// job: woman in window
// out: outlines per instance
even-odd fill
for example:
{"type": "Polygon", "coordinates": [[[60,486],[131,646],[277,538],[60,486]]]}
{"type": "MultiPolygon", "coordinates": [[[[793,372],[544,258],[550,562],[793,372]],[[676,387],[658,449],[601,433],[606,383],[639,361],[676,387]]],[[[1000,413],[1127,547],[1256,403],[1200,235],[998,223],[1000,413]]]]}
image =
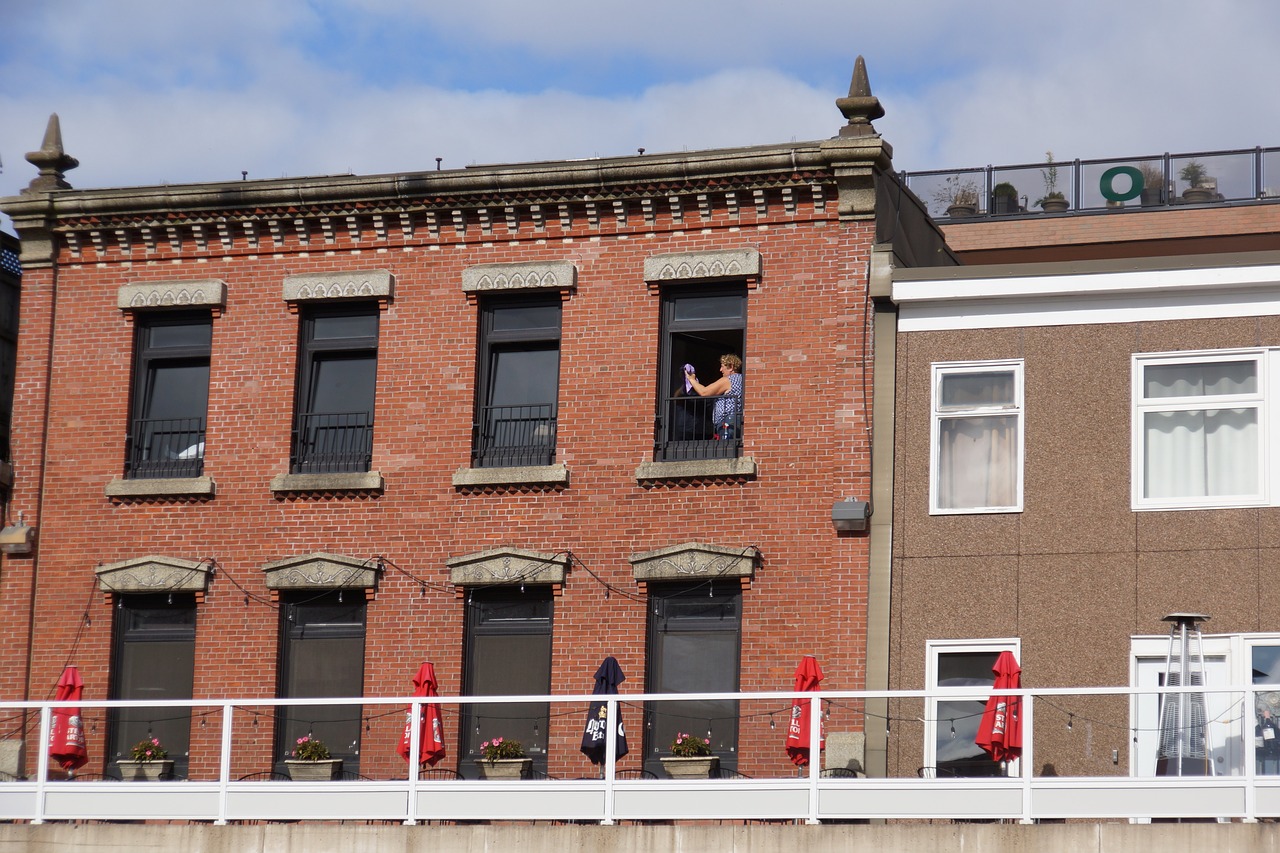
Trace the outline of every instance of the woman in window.
{"type": "Polygon", "coordinates": [[[686,379],[694,392],[703,397],[713,396],[720,398],[715,401],[712,417],[716,438],[722,440],[730,440],[736,437],[743,401],[743,377],[741,373],[742,362],[739,356],[731,353],[721,356],[720,361],[721,378],[708,385],[701,385],[692,370],[686,370],[686,379]]]}

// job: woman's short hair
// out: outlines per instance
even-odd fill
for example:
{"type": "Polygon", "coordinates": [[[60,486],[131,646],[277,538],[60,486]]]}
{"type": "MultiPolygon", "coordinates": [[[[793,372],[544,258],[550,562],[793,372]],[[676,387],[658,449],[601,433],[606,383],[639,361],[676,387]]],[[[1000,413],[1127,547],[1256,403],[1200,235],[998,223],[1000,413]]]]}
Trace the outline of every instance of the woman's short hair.
{"type": "Polygon", "coordinates": [[[740,372],[742,367],[742,361],[740,357],[735,354],[730,353],[721,356],[720,360],[721,364],[729,367],[736,372],[740,372]]]}

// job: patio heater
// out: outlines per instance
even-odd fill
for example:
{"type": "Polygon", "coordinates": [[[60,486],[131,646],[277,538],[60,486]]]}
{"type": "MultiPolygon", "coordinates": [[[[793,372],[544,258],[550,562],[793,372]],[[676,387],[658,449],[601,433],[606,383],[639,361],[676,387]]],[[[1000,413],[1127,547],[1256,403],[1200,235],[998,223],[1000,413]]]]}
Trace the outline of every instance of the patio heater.
{"type": "MultiPolygon", "coordinates": [[[[1213,775],[1213,766],[1206,749],[1206,709],[1204,693],[1182,693],[1161,696],[1160,737],[1155,771],[1157,776],[1200,776],[1213,775]]],[[[1202,633],[1196,624],[1209,620],[1209,615],[1192,613],[1171,613],[1161,619],[1171,623],[1170,640],[1165,669],[1167,686],[1205,685],[1205,676],[1202,633]]]]}

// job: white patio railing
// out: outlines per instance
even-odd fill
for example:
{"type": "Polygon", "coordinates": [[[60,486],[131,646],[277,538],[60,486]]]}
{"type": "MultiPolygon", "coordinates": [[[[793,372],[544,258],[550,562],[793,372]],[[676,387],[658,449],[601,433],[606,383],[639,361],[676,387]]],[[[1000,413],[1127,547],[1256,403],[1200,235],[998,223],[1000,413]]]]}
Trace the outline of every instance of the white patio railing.
{"type": "MultiPolygon", "coordinates": [[[[736,701],[745,715],[734,726],[773,729],[773,716],[786,713],[768,748],[780,753],[793,698],[810,698],[810,754],[819,755],[819,733],[886,725],[886,715],[868,708],[895,707],[892,738],[909,738],[901,747],[921,755],[921,731],[931,731],[927,712],[933,700],[974,699],[973,690],[789,693],[574,695],[499,697],[269,699],[166,701],[0,702],[0,715],[38,717],[38,731],[27,730],[29,778],[0,782],[0,819],[29,821],[166,819],[213,822],[324,820],[380,821],[413,824],[426,821],[556,821],[599,822],[714,819],[819,822],[882,818],[1032,821],[1063,818],[1118,819],[1198,817],[1249,821],[1280,816],[1280,776],[1259,774],[1253,723],[1257,694],[1267,686],[1244,685],[1231,687],[1046,689],[1007,691],[1008,696],[1023,696],[1023,751],[1016,775],[976,778],[919,778],[913,771],[893,779],[822,775],[822,762],[813,762],[799,773],[782,759],[765,763],[771,774],[690,780],[617,778],[612,737],[600,778],[499,780],[423,779],[410,767],[407,778],[317,782],[241,781],[233,771],[238,747],[247,736],[246,709],[325,705],[358,707],[366,722],[375,716],[402,732],[409,706],[414,755],[424,706],[435,703],[450,714],[462,705],[521,702],[554,704],[581,723],[588,703],[606,697],[609,731],[613,731],[621,705],[696,700],[736,701]],[[215,772],[178,781],[120,782],[52,779],[48,752],[33,745],[48,743],[54,709],[74,704],[86,714],[129,708],[198,710],[219,745],[215,772]],[[1046,743],[1044,754],[1068,763],[1073,749],[1067,733],[1037,738],[1037,716],[1050,713],[1079,728],[1088,715],[1063,710],[1070,703],[1102,702],[1129,710],[1129,720],[1095,720],[1096,725],[1120,728],[1131,744],[1160,720],[1136,719],[1153,697],[1185,693],[1207,696],[1210,757],[1221,776],[1155,776],[1153,768],[1137,767],[1143,775],[1036,775],[1038,740],[1046,743]]],[[[567,721],[550,750],[578,751],[567,721]]],[[[751,764],[746,750],[763,749],[760,733],[744,737],[740,766],[751,764]]],[[[450,731],[449,761],[456,761],[457,731],[450,731]]],[[[638,753],[641,739],[633,731],[631,745],[638,753]]],[[[1125,758],[1134,766],[1136,745],[1125,758]]]]}

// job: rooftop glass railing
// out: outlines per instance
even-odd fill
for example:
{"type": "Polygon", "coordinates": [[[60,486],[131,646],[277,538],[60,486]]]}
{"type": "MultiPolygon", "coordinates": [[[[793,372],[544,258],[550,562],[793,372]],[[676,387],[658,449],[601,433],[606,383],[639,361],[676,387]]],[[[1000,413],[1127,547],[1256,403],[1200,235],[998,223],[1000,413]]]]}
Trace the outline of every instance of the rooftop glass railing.
{"type": "Polygon", "coordinates": [[[906,184],[927,206],[931,217],[942,222],[968,218],[999,218],[1064,213],[1135,211],[1198,205],[1249,203],[1280,199],[1280,148],[1258,148],[1238,150],[1155,155],[1110,159],[1056,161],[965,169],[899,173],[906,184]]]}

